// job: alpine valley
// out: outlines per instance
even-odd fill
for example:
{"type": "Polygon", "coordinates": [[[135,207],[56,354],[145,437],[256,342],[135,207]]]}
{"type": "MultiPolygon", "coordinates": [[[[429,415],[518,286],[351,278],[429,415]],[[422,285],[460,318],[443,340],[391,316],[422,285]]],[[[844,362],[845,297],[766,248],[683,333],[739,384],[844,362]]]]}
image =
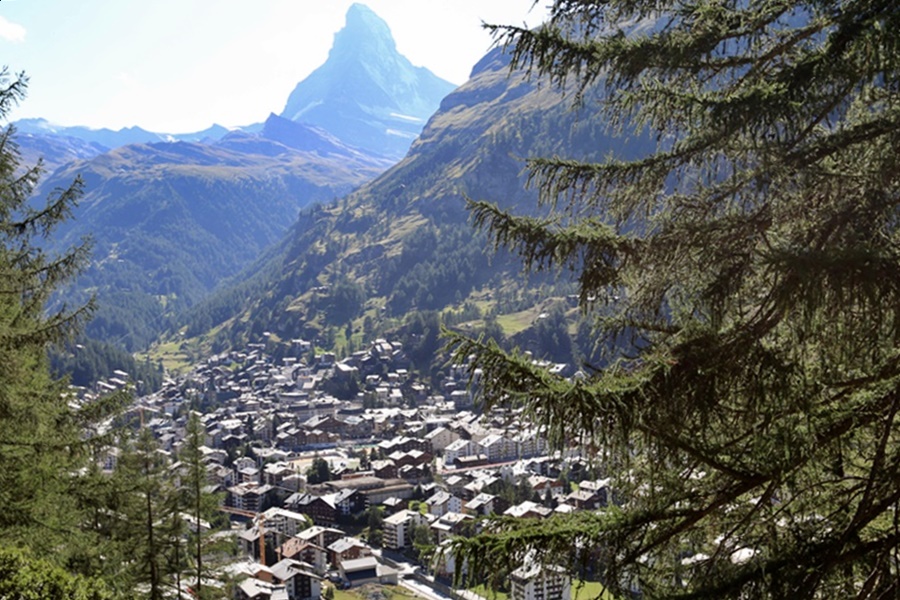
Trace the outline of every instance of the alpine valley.
{"type": "Polygon", "coordinates": [[[517,260],[488,248],[487,237],[471,225],[464,199],[488,199],[520,212],[537,214],[536,194],[527,188],[523,168],[527,157],[561,155],[575,159],[642,155],[651,146],[640,138],[616,145],[592,112],[575,109],[572,95],[550,86],[539,86],[511,69],[502,49],[493,49],[474,67],[469,81],[457,89],[399,55],[387,25],[367,7],[354,4],[325,64],[296,86],[280,115],[271,114],[265,121],[233,132],[217,126],[195,134],[172,136],[133,128],[120,131],[56,128],[41,119],[19,123],[19,142],[26,156],[42,154],[52,172],[41,185],[45,194],[81,175],[86,191],[74,217],[55,238],[62,247],[89,234],[94,240],[94,261],[67,297],[93,294],[100,304],[87,335],[136,351],[155,345],[158,358],[173,350],[183,361],[251,343],[307,338],[319,346],[345,355],[379,334],[398,335],[416,366],[427,371],[439,346],[440,324],[484,331],[563,363],[589,357],[594,351],[571,300],[572,282],[540,276],[523,277],[517,260]]]}
{"type": "Polygon", "coordinates": [[[483,332],[559,362],[599,358],[571,297],[575,287],[572,282],[539,275],[523,276],[519,259],[493,252],[485,234],[474,229],[465,206],[466,198],[487,199],[526,214],[539,214],[535,192],[527,188],[523,167],[527,157],[558,155],[579,159],[615,155],[624,157],[644,155],[652,146],[649,140],[633,136],[629,142],[613,144],[604,124],[587,111],[573,108],[573,98],[563,90],[536,85],[520,73],[510,72],[508,57],[495,48],[474,67],[470,80],[445,98],[403,160],[383,174],[342,199],[308,208],[280,243],[268,251],[240,281],[217,292],[189,312],[178,335],[188,337],[193,354],[200,355],[246,344],[303,338],[346,355],[380,334],[399,339],[414,365],[423,373],[439,366],[440,325],[462,327],[473,333],[483,332]]]}

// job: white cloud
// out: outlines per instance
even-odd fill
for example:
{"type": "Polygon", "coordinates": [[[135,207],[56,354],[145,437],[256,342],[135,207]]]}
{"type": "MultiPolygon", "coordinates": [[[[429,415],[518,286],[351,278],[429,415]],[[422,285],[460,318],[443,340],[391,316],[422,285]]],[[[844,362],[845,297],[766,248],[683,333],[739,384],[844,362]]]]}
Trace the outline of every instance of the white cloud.
{"type": "Polygon", "coordinates": [[[3,39],[7,41],[19,43],[25,41],[26,33],[26,29],[22,25],[12,22],[0,15],[0,39],[3,39]]]}

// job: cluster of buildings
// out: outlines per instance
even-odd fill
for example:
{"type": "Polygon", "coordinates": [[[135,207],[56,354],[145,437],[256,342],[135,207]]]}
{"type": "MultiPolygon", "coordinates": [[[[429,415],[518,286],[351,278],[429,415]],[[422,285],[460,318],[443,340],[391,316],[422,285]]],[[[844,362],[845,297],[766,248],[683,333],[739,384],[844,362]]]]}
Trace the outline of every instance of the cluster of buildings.
{"type": "MultiPolygon", "coordinates": [[[[132,410],[144,426],[152,429],[163,452],[176,452],[182,441],[189,411],[199,412],[206,434],[204,453],[210,490],[220,491],[224,510],[244,521],[237,535],[243,560],[232,568],[242,577],[235,593],[239,599],[309,600],[320,597],[326,577],[345,587],[370,582],[397,583],[399,573],[372,543],[371,512],[378,511],[382,549],[408,554],[416,540],[428,539],[437,547],[454,536],[475,532],[480,517],[500,514],[544,519],[555,513],[599,509],[610,500],[607,482],[588,476],[590,470],[574,450],[568,455],[549,455],[545,438],[516,411],[498,409],[484,415],[473,410],[471,392],[458,383],[469,377],[456,367],[435,392],[417,381],[399,344],[377,339],[369,349],[338,362],[333,355],[313,356],[309,344],[299,340],[291,344],[291,352],[276,359],[261,345],[213,357],[180,380],[168,380],[161,391],[139,399],[132,410]]],[[[548,584],[558,573],[533,568],[514,573],[511,582],[514,600],[567,598],[568,583],[548,584]],[[543,596],[526,591],[540,588],[543,596]]],[[[437,577],[452,575],[456,567],[450,557],[429,566],[437,577]]],[[[113,451],[104,466],[116,468],[113,451]]]]}

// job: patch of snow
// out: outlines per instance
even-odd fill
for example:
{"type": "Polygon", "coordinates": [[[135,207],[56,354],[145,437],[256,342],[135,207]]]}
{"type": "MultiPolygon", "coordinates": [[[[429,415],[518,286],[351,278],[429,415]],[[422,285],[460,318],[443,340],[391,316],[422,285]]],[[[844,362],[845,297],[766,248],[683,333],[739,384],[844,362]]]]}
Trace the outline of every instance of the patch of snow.
{"type": "Polygon", "coordinates": [[[293,121],[297,120],[301,116],[313,108],[317,106],[322,105],[325,101],[319,100],[310,103],[300,109],[296,111],[288,118],[293,121]]]}
{"type": "Polygon", "coordinates": [[[405,132],[393,129],[386,129],[385,131],[387,135],[390,135],[404,138],[413,140],[417,137],[416,135],[408,132],[405,132]]]}
{"type": "Polygon", "coordinates": [[[424,122],[424,119],[413,116],[396,113],[393,112],[388,115],[391,117],[416,123],[420,123],[424,122]]]}

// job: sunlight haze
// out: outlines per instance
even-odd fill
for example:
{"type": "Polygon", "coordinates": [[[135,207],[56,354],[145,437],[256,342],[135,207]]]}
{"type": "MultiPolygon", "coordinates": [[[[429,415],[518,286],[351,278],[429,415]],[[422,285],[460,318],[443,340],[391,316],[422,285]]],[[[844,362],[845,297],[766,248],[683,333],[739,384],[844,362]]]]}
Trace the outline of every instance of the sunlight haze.
{"type": "MultiPolygon", "coordinates": [[[[30,78],[28,97],[21,107],[12,112],[11,120],[40,116],[59,125],[119,128],[137,125],[152,131],[176,133],[202,130],[215,123],[227,126],[240,126],[264,120],[270,112],[279,113],[294,86],[325,61],[335,33],[342,28],[350,1],[265,0],[251,3],[232,0],[160,0],[150,3],[116,0],[3,0],[0,4],[0,40],[5,64],[13,72],[24,71],[30,78]]],[[[364,3],[388,23],[400,52],[416,66],[423,66],[457,85],[465,82],[473,65],[491,47],[491,36],[479,26],[482,22],[536,25],[546,11],[528,0],[369,0],[364,3]]]]}

